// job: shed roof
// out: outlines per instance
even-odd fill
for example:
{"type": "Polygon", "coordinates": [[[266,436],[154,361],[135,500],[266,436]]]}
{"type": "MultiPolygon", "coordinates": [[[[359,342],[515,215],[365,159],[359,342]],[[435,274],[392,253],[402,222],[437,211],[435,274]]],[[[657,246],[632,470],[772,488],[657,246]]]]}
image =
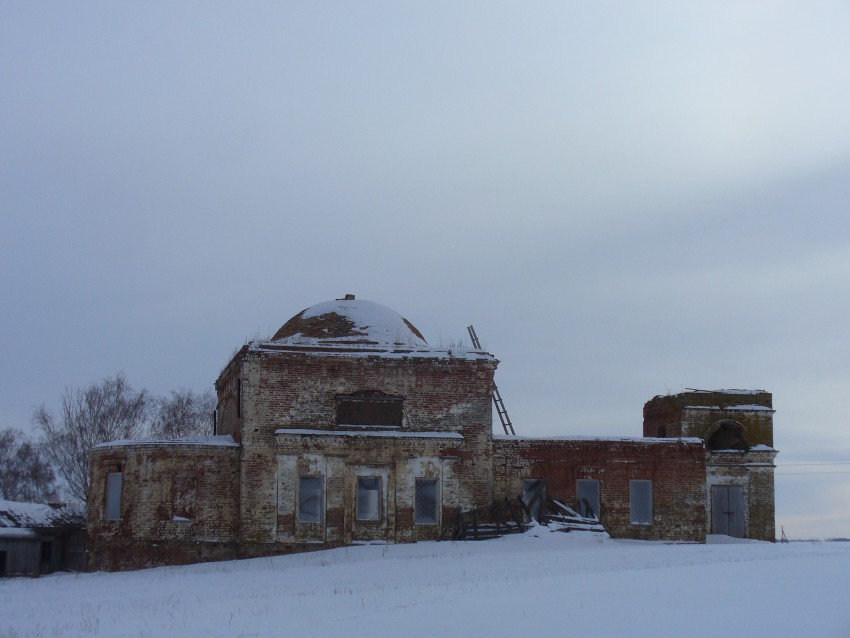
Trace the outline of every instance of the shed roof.
{"type": "Polygon", "coordinates": [[[51,505],[23,502],[0,500],[0,531],[7,531],[13,529],[27,529],[71,527],[84,527],[84,516],[69,505],[51,505]]]}

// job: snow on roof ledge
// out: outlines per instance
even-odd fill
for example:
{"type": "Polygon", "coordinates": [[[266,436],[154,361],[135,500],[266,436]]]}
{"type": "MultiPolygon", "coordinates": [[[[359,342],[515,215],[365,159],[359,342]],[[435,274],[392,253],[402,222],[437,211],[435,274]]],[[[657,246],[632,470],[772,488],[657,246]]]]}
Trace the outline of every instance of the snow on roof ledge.
{"type": "Polygon", "coordinates": [[[767,391],[762,389],[721,389],[709,390],[690,388],[686,388],[686,392],[691,393],[714,394],[714,393],[731,394],[751,395],[768,393],[767,391]]]}
{"type": "Polygon", "coordinates": [[[119,440],[97,444],[94,449],[110,447],[135,446],[144,445],[195,445],[212,446],[239,447],[231,435],[211,435],[209,436],[199,436],[174,439],[155,439],[119,440]]]}
{"type": "Polygon", "coordinates": [[[415,432],[409,431],[387,430],[326,430],[299,428],[295,428],[287,429],[276,429],[275,434],[280,435],[319,436],[369,437],[386,438],[433,438],[463,440],[464,438],[462,434],[455,432],[436,431],[438,432],[419,431],[415,432]]]}
{"type": "Polygon", "coordinates": [[[685,409],[706,410],[718,410],[722,409],[736,411],[761,411],[776,412],[773,408],[761,405],[753,404],[732,404],[724,406],[712,405],[708,406],[700,405],[692,405],[684,406],[685,409]]]}
{"type": "Polygon", "coordinates": [[[703,443],[702,439],[695,437],[666,437],[662,438],[654,437],[619,437],[615,436],[607,437],[583,436],[530,437],[525,436],[505,435],[494,434],[492,439],[500,441],[521,441],[525,440],[534,441],[587,441],[610,442],[626,442],[649,443],[653,444],[662,443],[668,444],[681,442],[692,443],[703,443]]]}
{"type": "MultiPolygon", "coordinates": [[[[3,532],[7,537],[16,533],[7,530],[15,529],[20,530],[31,528],[40,528],[73,525],[82,525],[84,521],[84,515],[73,506],[65,505],[52,505],[4,500],[0,500],[0,536],[3,532]]],[[[22,533],[17,536],[22,537],[27,535],[22,533]]]]}

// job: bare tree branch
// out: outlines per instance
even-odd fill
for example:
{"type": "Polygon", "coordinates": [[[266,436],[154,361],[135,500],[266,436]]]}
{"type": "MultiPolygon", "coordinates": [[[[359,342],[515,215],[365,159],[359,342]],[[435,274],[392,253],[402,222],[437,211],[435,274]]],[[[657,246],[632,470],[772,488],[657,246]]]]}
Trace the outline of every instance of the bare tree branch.
{"type": "Polygon", "coordinates": [[[46,452],[60,476],[65,480],[70,497],[82,502],[86,501],[89,482],[89,452],[95,445],[115,440],[140,438],[143,434],[148,413],[149,396],[146,390],[134,391],[123,375],[119,373],[114,377],[105,378],[100,384],[94,384],[82,389],[66,389],[61,401],[60,415],[58,419],[43,405],[34,411],[33,422],[43,432],[46,452]]]}
{"type": "Polygon", "coordinates": [[[18,429],[7,429],[0,432],[0,498],[15,501],[46,503],[57,499],[54,473],[43,451],[18,429]]]}
{"type": "Polygon", "coordinates": [[[156,399],[151,427],[151,434],[154,438],[173,439],[196,435],[212,435],[214,428],[214,420],[213,413],[215,409],[216,400],[211,391],[200,394],[196,394],[189,390],[182,388],[176,391],[172,391],[170,397],[161,397],[156,399]]]}

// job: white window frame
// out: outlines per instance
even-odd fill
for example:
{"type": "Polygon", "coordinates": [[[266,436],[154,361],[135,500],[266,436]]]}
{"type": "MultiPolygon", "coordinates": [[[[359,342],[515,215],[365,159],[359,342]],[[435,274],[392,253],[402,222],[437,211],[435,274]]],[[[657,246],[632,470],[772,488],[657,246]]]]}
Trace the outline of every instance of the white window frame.
{"type": "Polygon", "coordinates": [[[644,479],[632,479],[630,482],[630,522],[634,525],[652,525],[653,519],[653,506],[652,481],[644,479]]]}
{"type": "MultiPolygon", "coordinates": [[[[355,516],[357,521],[362,522],[374,522],[381,521],[383,516],[382,498],[383,486],[383,481],[381,475],[358,475],[356,481],[355,504],[355,516]],[[375,503],[367,503],[367,494],[374,492],[375,503]],[[367,484],[375,481],[376,488],[367,487],[367,484]]],[[[372,496],[368,496],[368,500],[372,501],[372,496]]]]}
{"type": "Polygon", "coordinates": [[[123,480],[123,473],[120,471],[107,473],[106,481],[104,520],[111,521],[115,521],[120,520],[121,504],[121,496],[123,480]]]}

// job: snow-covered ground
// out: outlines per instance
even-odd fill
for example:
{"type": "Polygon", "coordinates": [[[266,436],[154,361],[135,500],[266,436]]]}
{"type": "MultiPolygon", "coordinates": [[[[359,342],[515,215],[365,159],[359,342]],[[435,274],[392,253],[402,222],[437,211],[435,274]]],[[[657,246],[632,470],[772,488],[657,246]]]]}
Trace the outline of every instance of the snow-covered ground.
{"type": "Polygon", "coordinates": [[[57,574],[37,579],[0,580],[0,637],[102,636],[106,637],[311,636],[500,637],[504,636],[665,637],[789,637],[848,638],[850,629],[850,543],[750,543],[691,545],[614,541],[591,533],[555,533],[540,527],[525,535],[482,542],[454,542],[361,546],[297,555],[110,574],[57,574]]]}

